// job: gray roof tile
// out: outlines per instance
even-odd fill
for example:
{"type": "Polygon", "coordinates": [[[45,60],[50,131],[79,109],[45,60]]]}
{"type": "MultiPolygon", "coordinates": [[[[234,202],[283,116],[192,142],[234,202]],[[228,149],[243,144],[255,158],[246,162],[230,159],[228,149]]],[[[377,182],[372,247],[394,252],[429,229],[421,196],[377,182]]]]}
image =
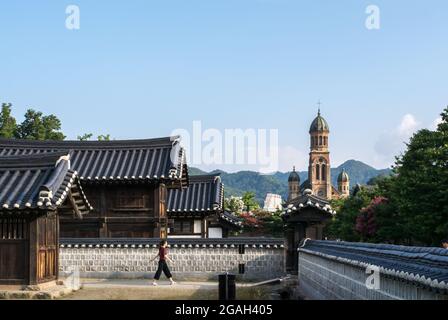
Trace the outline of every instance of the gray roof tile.
{"type": "Polygon", "coordinates": [[[179,145],[179,136],[154,139],[136,140],[90,141],[42,141],[11,139],[0,139],[0,157],[19,155],[28,155],[62,151],[70,151],[72,167],[77,170],[82,181],[95,182],[114,180],[121,181],[144,180],[152,180],[181,181],[183,186],[188,185],[188,173],[184,149],[179,145]]]}
{"type": "Polygon", "coordinates": [[[42,155],[29,155],[0,157],[0,213],[15,211],[40,209],[53,210],[62,205],[70,194],[76,196],[80,203],[79,210],[81,214],[86,213],[92,209],[83,192],[77,176],[77,172],[70,168],[70,158],[67,152],[53,152],[42,155]]]}

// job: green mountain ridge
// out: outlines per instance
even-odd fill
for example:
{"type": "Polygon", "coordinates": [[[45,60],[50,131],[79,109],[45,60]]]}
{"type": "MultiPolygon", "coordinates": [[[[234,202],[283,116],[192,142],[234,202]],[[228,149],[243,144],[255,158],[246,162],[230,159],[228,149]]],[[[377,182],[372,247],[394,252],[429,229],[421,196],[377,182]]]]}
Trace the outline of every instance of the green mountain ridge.
{"type": "MultiPolygon", "coordinates": [[[[243,171],[232,173],[228,173],[221,170],[214,170],[210,172],[206,172],[197,168],[189,167],[189,175],[216,174],[220,174],[225,187],[225,196],[240,196],[247,191],[251,191],[255,193],[257,201],[262,205],[267,193],[272,193],[279,194],[285,199],[287,198],[288,188],[288,179],[290,172],[277,172],[267,175],[252,171],[243,171]]],[[[337,178],[340,172],[344,169],[350,175],[350,186],[353,187],[357,184],[366,184],[372,178],[383,175],[389,175],[392,169],[376,169],[360,161],[354,160],[348,160],[339,166],[331,169],[331,176],[333,185],[337,187],[337,178]]],[[[301,183],[308,179],[308,171],[302,171],[298,173],[301,179],[301,183]]]]}

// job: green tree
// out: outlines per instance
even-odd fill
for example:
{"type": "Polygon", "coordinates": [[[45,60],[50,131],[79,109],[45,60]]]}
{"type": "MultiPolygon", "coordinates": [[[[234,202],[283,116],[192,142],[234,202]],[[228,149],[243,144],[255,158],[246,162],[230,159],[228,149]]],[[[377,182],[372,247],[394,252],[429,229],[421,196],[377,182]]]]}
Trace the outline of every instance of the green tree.
{"type": "Polygon", "coordinates": [[[99,135],[97,139],[99,140],[97,141],[110,141],[111,139],[110,134],[105,134],[107,135],[99,135]]]}
{"type": "Polygon", "coordinates": [[[245,192],[242,197],[243,202],[245,207],[244,210],[251,211],[253,211],[259,209],[260,207],[259,203],[256,200],[256,196],[254,192],[245,192]]]}
{"type": "Polygon", "coordinates": [[[325,235],[333,239],[340,239],[346,241],[360,241],[361,237],[355,228],[357,219],[362,208],[366,207],[370,202],[373,195],[376,191],[369,188],[362,188],[356,195],[345,198],[338,199],[331,202],[332,207],[337,213],[327,225],[325,229],[325,235]]]}
{"type": "Polygon", "coordinates": [[[77,139],[80,141],[85,141],[90,140],[93,135],[92,133],[86,133],[80,136],[77,136],[77,139]]]}
{"type": "MultiPolygon", "coordinates": [[[[284,222],[282,216],[282,210],[278,210],[278,211],[273,213],[267,212],[264,216],[260,216],[259,219],[263,221],[264,233],[264,235],[268,236],[277,237],[283,237],[284,235],[284,222]]],[[[258,214],[255,215],[259,216],[258,214]]]]}
{"type": "Polygon", "coordinates": [[[0,114],[0,137],[5,138],[14,138],[17,128],[16,120],[15,118],[11,116],[11,104],[5,103],[3,103],[2,106],[0,114]]]}
{"type": "Polygon", "coordinates": [[[36,111],[32,109],[28,109],[25,114],[25,118],[23,122],[18,125],[15,136],[21,139],[44,140],[62,140],[66,138],[61,131],[61,123],[59,119],[54,115],[43,116],[42,112],[36,111]]]}
{"type": "Polygon", "coordinates": [[[242,212],[244,208],[244,203],[241,198],[242,197],[236,197],[232,196],[228,198],[225,198],[224,201],[224,206],[225,210],[237,214],[243,213],[242,212]]]}
{"type": "Polygon", "coordinates": [[[448,236],[448,121],[448,107],[441,113],[442,120],[436,131],[421,130],[415,134],[407,145],[406,153],[398,157],[394,169],[397,177],[392,196],[395,198],[403,228],[403,235],[410,244],[440,245],[441,239],[448,236]]]}

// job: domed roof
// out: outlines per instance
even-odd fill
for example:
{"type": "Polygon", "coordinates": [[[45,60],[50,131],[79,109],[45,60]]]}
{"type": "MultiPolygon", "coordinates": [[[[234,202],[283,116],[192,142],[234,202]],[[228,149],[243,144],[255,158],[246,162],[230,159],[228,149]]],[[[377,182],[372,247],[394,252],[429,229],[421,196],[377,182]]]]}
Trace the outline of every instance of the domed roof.
{"type": "Polygon", "coordinates": [[[294,167],[292,172],[290,174],[288,180],[288,182],[298,182],[298,183],[300,182],[300,178],[294,167]]]}
{"type": "Polygon", "coordinates": [[[344,168],[341,173],[338,176],[338,182],[349,182],[349,177],[346,171],[345,170],[344,168]]]}
{"type": "Polygon", "coordinates": [[[329,126],[327,122],[321,115],[319,109],[318,114],[318,116],[314,119],[310,127],[310,133],[314,132],[318,132],[329,131],[329,126]]]}

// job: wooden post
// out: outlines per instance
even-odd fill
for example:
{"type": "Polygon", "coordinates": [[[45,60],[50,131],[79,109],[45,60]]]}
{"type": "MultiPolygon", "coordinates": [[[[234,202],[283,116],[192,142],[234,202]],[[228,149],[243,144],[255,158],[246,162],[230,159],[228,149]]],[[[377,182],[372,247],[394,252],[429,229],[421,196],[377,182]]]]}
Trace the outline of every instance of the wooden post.
{"type": "Polygon", "coordinates": [[[108,207],[107,206],[108,204],[105,189],[102,185],[99,189],[100,197],[100,207],[98,208],[99,216],[98,222],[99,224],[99,237],[102,238],[108,238],[107,214],[108,207]]]}
{"type": "Polygon", "coordinates": [[[60,279],[59,278],[59,246],[60,230],[60,226],[59,215],[57,211],[56,213],[56,220],[55,233],[56,231],[55,237],[56,247],[55,256],[56,261],[55,262],[55,272],[56,280],[60,279]]]}
{"type": "Polygon", "coordinates": [[[207,218],[203,216],[202,218],[201,225],[201,238],[208,238],[207,222],[207,218]]]}
{"type": "Polygon", "coordinates": [[[29,268],[28,285],[37,285],[38,283],[37,271],[38,255],[38,250],[39,246],[38,243],[39,239],[38,230],[38,217],[32,217],[29,223],[29,253],[28,257],[29,261],[29,268]]]}
{"type": "Polygon", "coordinates": [[[158,236],[160,238],[167,238],[167,223],[166,202],[167,192],[165,184],[161,183],[154,190],[154,217],[158,224],[154,229],[154,236],[158,236]]]}

